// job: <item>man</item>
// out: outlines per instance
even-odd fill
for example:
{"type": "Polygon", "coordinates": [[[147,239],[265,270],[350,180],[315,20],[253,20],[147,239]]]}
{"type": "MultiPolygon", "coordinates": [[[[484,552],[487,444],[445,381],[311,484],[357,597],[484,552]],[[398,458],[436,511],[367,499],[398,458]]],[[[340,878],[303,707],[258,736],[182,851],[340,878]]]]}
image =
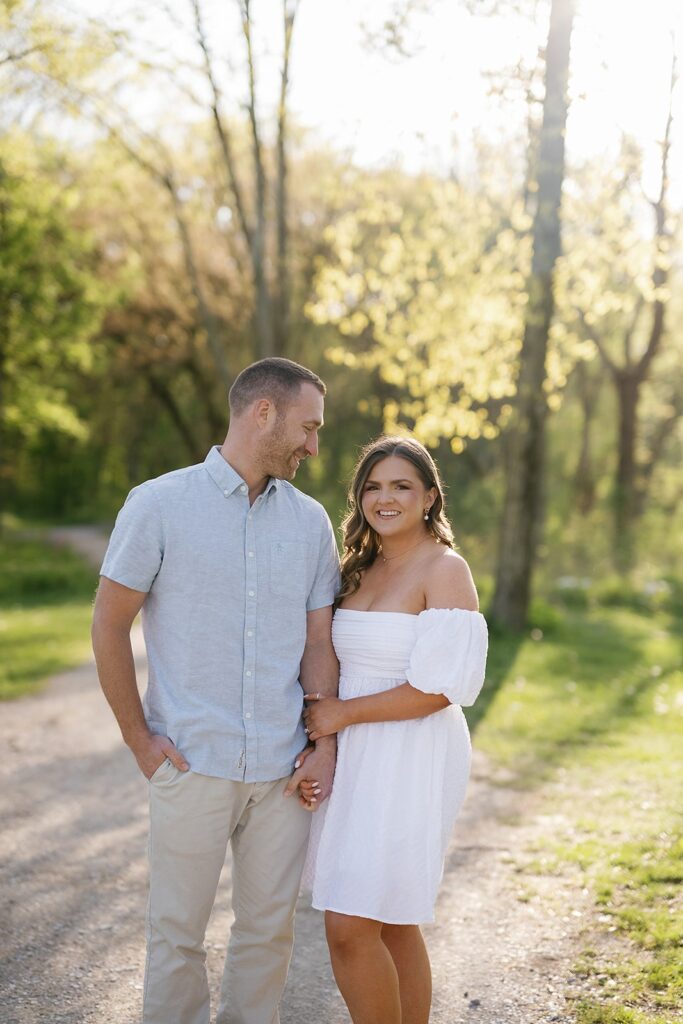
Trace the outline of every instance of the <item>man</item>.
{"type": "Polygon", "coordinates": [[[229,396],[231,418],[225,443],[210,451],[204,463],[174,472],[134,487],[119,515],[102,568],[93,624],[93,642],[101,685],[126,741],[150,785],[150,889],[143,1024],[209,1024],[209,999],[203,940],[229,841],[233,856],[233,924],[226,961],[217,1024],[276,1024],[293,943],[293,919],[312,810],[331,790],[336,752],[334,742],[322,740],[286,784],[305,739],[301,718],[303,692],[337,693],[338,666],[331,643],[332,605],[338,583],[338,557],[332,527],[322,507],[289,484],[303,459],[317,454],[326,386],[313,372],[288,360],[272,358],[250,365],[236,378],[229,396]],[[131,624],[141,607],[149,665],[149,683],[143,706],[139,698],[130,641],[131,624]],[[302,786],[306,799],[285,799],[302,786]]]}

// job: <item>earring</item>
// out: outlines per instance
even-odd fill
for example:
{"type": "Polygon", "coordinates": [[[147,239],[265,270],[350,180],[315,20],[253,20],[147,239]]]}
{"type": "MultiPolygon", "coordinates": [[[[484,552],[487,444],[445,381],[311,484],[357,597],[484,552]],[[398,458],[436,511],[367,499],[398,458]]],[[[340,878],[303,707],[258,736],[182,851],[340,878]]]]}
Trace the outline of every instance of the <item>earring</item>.
{"type": "Polygon", "coordinates": [[[426,508],[424,514],[424,519],[426,522],[429,518],[429,514],[431,510],[430,508],[426,508]]]}

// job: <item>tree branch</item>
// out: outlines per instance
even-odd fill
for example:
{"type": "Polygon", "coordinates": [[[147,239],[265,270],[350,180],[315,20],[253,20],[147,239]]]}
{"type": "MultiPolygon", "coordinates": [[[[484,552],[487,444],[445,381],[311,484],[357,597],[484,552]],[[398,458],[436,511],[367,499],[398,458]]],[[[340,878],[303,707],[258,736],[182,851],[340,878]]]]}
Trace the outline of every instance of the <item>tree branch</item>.
{"type": "Polygon", "coordinates": [[[673,119],[673,96],[677,80],[677,66],[675,49],[672,54],[672,59],[669,92],[669,102],[664,137],[662,141],[661,178],[658,198],[652,203],[655,220],[655,264],[652,277],[655,294],[652,323],[647,345],[637,365],[638,374],[642,380],[646,378],[651,363],[660,347],[665,327],[665,303],[658,294],[667,283],[669,276],[668,264],[661,258],[666,256],[666,242],[668,238],[667,223],[667,202],[669,181],[668,166],[671,144],[671,130],[673,119]]]}
{"type": "Polygon", "coordinates": [[[621,376],[622,370],[614,361],[609,354],[599,334],[590,323],[586,320],[586,316],[584,311],[578,307],[574,307],[586,334],[593,342],[598,350],[600,356],[614,378],[617,379],[621,376]]]}
{"type": "Polygon", "coordinates": [[[36,52],[41,52],[48,48],[44,45],[35,44],[37,45],[29,47],[22,51],[14,53],[8,52],[0,57],[0,66],[9,63],[17,63],[25,58],[36,52]]]}
{"type": "Polygon", "coordinates": [[[277,294],[276,335],[278,352],[286,351],[289,323],[289,289],[288,266],[287,181],[286,141],[287,121],[287,95],[289,83],[289,66],[294,22],[298,8],[298,0],[290,4],[287,0],[283,0],[283,19],[284,39],[283,60],[278,108],[276,190],[277,264],[277,294]]]}
{"type": "Polygon", "coordinates": [[[248,220],[233,153],[231,137],[220,113],[221,99],[211,59],[199,0],[190,0],[194,17],[197,42],[203,54],[204,66],[212,97],[211,112],[225,167],[229,186],[233,198],[238,221],[248,250],[251,254],[253,246],[253,232],[248,220]]]}

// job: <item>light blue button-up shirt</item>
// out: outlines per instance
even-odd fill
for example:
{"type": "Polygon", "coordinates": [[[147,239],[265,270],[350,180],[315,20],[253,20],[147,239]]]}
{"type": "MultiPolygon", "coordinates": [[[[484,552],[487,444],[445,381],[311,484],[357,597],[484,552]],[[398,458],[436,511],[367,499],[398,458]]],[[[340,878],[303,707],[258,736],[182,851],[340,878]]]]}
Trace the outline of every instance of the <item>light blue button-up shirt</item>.
{"type": "Polygon", "coordinates": [[[331,524],[323,506],[285,481],[273,479],[250,507],[247,486],[216,448],[212,449],[202,464],[175,471],[133,488],[118,516],[100,574],[127,587],[148,593],[141,611],[149,664],[149,682],[142,706],[151,731],[169,736],[197,773],[250,782],[280,779],[291,772],[296,754],[305,746],[299,667],[306,640],[306,612],[333,604],[339,580],[338,553],[331,524]]]}

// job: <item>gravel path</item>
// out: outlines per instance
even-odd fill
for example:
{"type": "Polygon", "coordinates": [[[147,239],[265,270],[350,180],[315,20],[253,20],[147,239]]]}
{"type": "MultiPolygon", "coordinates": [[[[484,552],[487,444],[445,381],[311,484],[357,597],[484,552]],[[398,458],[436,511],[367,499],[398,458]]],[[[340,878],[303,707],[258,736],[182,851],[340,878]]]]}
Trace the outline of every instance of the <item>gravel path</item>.
{"type": "MultiPolygon", "coordinates": [[[[0,764],[0,1018],[4,1024],[95,1024],[134,1024],[139,1018],[144,958],[144,917],[146,897],[146,785],[124,745],[99,689],[92,662],[53,679],[41,694],[1,706],[0,742],[5,753],[0,764]]],[[[424,929],[434,968],[434,1024],[567,1024],[574,1019],[570,1006],[581,983],[571,973],[583,930],[590,927],[590,898],[567,879],[520,874],[525,849],[553,825],[535,814],[536,799],[514,790],[507,779],[494,780],[485,759],[476,755],[471,788],[450,850],[435,925],[424,929]]],[[[295,951],[282,1010],[282,1024],[341,1024],[350,1021],[332,980],[323,933],[322,916],[300,900],[295,951]]],[[[230,864],[228,859],[207,936],[207,957],[213,992],[217,992],[230,922],[230,864]]],[[[57,534],[54,540],[73,545],[97,562],[102,554],[102,536],[87,527],[57,534]]],[[[141,681],[145,672],[144,647],[138,630],[133,641],[141,681]]]]}

